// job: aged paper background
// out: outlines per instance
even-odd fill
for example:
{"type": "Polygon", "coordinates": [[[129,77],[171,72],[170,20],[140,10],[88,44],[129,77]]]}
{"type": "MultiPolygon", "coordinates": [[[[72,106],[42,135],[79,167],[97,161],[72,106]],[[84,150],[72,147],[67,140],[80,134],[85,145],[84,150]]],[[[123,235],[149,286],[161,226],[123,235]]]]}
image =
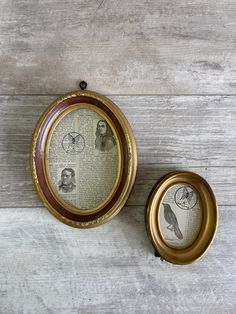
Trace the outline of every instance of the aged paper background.
{"type": "Polygon", "coordinates": [[[54,186],[64,201],[73,206],[80,209],[88,209],[95,208],[107,198],[115,185],[118,174],[118,166],[119,158],[117,142],[112,131],[101,116],[96,112],[89,109],[76,109],[65,116],[58,124],[53,132],[49,148],[48,161],[50,172],[54,186]],[[98,129],[97,131],[98,121],[106,131],[103,137],[98,129]],[[105,143],[102,148],[102,141],[105,143]],[[68,178],[64,178],[67,174],[68,178]],[[108,135],[108,128],[110,132],[108,135]],[[73,173],[75,174],[72,179],[73,173]]]}
{"type": "Polygon", "coordinates": [[[193,188],[188,185],[176,184],[167,191],[164,197],[161,205],[159,217],[160,221],[160,225],[161,231],[165,241],[170,245],[176,247],[185,247],[191,244],[199,232],[202,220],[202,214],[201,205],[197,193],[193,188]]]}

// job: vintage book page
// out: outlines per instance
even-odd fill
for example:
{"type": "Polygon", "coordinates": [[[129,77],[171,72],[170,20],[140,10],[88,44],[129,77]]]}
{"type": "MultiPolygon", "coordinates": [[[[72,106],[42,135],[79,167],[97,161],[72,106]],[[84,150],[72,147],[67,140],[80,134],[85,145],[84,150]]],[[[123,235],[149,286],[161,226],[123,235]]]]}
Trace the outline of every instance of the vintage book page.
{"type": "Polygon", "coordinates": [[[58,124],[53,132],[49,147],[48,162],[53,185],[64,201],[74,207],[85,210],[95,208],[101,204],[109,195],[112,191],[116,183],[119,171],[119,148],[117,144],[117,139],[107,121],[96,112],[89,109],[76,109],[65,116],[58,124]]]}
{"type": "Polygon", "coordinates": [[[177,184],[168,189],[162,201],[159,215],[159,219],[161,232],[166,243],[171,246],[180,248],[182,247],[186,247],[192,243],[196,237],[199,232],[201,226],[202,220],[202,211],[200,201],[197,192],[191,186],[182,184],[177,184]]]}

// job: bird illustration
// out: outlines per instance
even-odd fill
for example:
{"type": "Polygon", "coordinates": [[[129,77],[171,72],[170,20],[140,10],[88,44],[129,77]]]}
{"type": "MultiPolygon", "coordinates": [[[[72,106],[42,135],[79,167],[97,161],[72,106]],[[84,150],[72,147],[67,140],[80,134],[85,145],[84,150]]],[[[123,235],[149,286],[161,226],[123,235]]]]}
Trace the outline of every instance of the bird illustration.
{"type": "Polygon", "coordinates": [[[179,228],[178,222],[175,214],[172,210],[170,205],[165,203],[163,203],[164,209],[164,217],[166,221],[169,225],[167,227],[168,230],[174,231],[175,234],[178,239],[183,239],[183,236],[179,228]]]}
{"type": "Polygon", "coordinates": [[[193,196],[193,193],[195,192],[191,191],[187,191],[189,190],[185,187],[183,187],[182,197],[181,195],[180,199],[181,201],[183,200],[187,200],[188,202],[189,205],[193,196]]]}

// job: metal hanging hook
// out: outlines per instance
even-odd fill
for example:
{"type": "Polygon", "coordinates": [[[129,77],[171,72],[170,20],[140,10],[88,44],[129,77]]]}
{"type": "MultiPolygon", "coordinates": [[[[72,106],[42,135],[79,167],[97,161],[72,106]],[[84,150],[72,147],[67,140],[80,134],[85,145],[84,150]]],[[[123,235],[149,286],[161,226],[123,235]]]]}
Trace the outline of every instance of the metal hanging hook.
{"type": "Polygon", "coordinates": [[[81,89],[81,90],[85,90],[87,86],[87,83],[85,81],[81,81],[79,85],[81,89]]]}

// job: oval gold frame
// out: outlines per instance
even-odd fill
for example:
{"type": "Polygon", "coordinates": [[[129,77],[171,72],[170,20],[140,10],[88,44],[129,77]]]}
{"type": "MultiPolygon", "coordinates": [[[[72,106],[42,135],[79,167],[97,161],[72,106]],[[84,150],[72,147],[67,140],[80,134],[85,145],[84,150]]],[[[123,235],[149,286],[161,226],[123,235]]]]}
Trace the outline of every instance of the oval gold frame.
{"type": "Polygon", "coordinates": [[[53,101],[41,116],[37,124],[33,134],[30,159],[32,179],[36,190],[42,202],[54,216],[63,222],[71,226],[82,228],[94,227],[108,221],[112,218],[121,210],[128,198],[134,184],[137,168],[137,152],[136,143],[129,123],[121,111],[111,100],[104,96],[94,92],[85,90],[87,91],[74,91],[66,94],[53,101]],[[53,131],[63,117],[73,110],[85,108],[86,107],[98,113],[108,121],[119,144],[118,146],[119,162],[118,168],[119,174],[110,194],[98,207],[86,210],[81,210],[68,205],[55,191],[51,182],[47,162],[48,147],[53,131]]]}
{"type": "Polygon", "coordinates": [[[208,183],[200,176],[192,172],[182,171],[184,172],[173,172],[163,177],[153,188],[149,196],[146,208],[146,228],[150,239],[156,251],[156,255],[169,262],[176,264],[189,264],[201,258],[206,252],[213,240],[217,229],[218,221],[218,210],[214,194],[208,183]],[[176,184],[184,184],[192,186],[197,192],[200,199],[203,213],[202,223],[198,234],[193,242],[189,246],[182,248],[174,248],[168,245],[163,239],[158,220],[160,207],[163,199],[167,191],[176,184]]]}

